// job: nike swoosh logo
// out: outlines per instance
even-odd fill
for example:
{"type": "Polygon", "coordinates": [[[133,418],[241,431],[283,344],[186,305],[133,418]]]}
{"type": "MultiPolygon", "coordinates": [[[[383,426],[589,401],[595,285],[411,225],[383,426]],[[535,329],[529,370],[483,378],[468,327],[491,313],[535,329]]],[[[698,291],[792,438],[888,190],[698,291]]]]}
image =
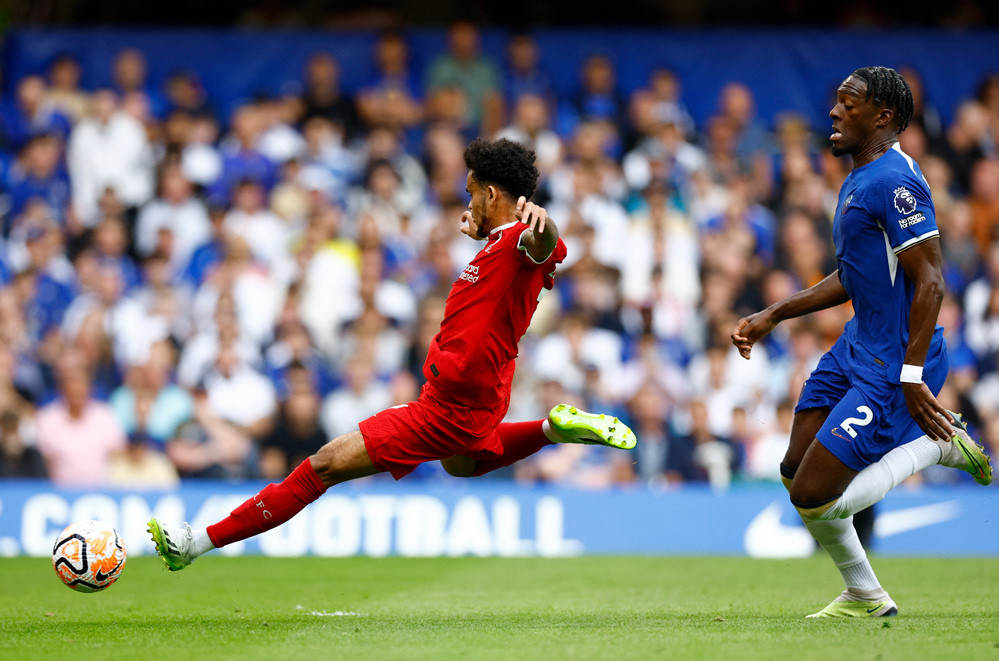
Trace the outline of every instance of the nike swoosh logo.
{"type": "Polygon", "coordinates": [[[753,518],[746,527],[743,539],[743,547],[748,556],[759,558],[802,558],[811,556],[815,549],[815,544],[810,534],[804,526],[797,524],[790,525],[783,523],[781,519],[785,509],[784,500],[772,502],[753,518]]]}
{"type": "Polygon", "coordinates": [[[844,435],[839,431],[839,427],[835,427],[830,430],[831,434],[849,442],[851,439],[844,435]]]}
{"type": "Polygon", "coordinates": [[[118,550],[122,551],[122,558],[117,565],[106,574],[99,570],[95,573],[95,578],[98,582],[102,582],[119,570],[125,561],[124,550],[119,541],[116,540],[115,545],[118,550]]]}
{"type": "Polygon", "coordinates": [[[959,446],[969,462],[969,463],[975,470],[975,476],[983,478],[986,476],[983,468],[977,460],[962,443],[959,446]]]}
{"type": "Polygon", "coordinates": [[[934,504],[901,509],[878,514],[874,527],[874,534],[878,537],[886,537],[912,531],[958,518],[960,514],[959,500],[952,500],[934,504]]]}
{"type": "Polygon", "coordinates": [[[866,611],[869,615],[883,606],[883,604],[882,604],[870,609],[867,609],[866,611]]]}
{"type": "Polygon", "coordinates": [[[98,582],[102,582],[119,570],[125,559],[122,559],[119,563],[106,574],[100,570],[95,573],[95,577],[98,582]]]}

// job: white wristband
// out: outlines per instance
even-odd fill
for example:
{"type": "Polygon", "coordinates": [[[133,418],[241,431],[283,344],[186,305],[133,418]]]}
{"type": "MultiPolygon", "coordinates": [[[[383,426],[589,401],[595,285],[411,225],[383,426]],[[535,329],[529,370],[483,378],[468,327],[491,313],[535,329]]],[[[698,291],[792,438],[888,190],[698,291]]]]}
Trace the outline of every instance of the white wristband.
{"type": "Polygon", "coordinates": [[[900,378],[900,383],[922,383],[923,366],[903,364],[901,369],[900,378]]]}

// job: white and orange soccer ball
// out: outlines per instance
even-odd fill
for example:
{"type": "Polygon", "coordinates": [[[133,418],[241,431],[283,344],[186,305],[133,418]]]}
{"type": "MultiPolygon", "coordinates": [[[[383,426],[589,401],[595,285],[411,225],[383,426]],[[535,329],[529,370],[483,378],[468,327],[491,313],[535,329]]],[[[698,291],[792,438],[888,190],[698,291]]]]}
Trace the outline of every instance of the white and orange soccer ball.
{"type": "Polygon", "coordinates": [[[115,582],[123,571],[126,560],[126,552],[122,541],[116,530],[105,523],[91,520],[70,524],[57,537],[53,550],[52,560],[55,571],[64,584],[76,591],[89,593],[104,590],[115,582]]]}

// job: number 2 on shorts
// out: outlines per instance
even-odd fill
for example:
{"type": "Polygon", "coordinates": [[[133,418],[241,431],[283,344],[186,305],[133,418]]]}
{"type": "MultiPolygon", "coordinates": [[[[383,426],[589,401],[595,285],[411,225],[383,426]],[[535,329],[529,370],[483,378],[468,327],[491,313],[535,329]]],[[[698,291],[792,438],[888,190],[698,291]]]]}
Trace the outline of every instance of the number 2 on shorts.
{"type": "Polygon", "coordinates": [[[873,419],[873,412],[868,406],[861,406],[857,407],[857,411],[865,417],[860,418],[856,417],[849,417],[843,420],[841,424],[842,429],[848,433],[852,438],[856,438],[858,433],[853,427],[854,425],[861,426],[867,426],[873,419]]]}

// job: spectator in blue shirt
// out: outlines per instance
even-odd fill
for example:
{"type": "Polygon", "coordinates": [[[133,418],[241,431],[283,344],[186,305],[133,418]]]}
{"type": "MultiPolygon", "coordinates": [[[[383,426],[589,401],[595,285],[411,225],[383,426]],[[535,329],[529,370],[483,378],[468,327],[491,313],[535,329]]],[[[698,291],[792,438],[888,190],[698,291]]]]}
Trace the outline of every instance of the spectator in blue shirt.
{"type": "Polygon", "coordinates": [[[45,271],[34,268],[27,268],[14,276],[14,286],[29,293],[26,297],[24,311],[28,335],[34,346],[40,345],[51,332],[58,330],[66,310],[74,299],[74,290],[45,271]]]}
{"type": "Polygon", "coordinates": [[[9,267],[5,248],[0,242],[0,287],[5,287],[11,280],[13,275],[9,267]]]}
{"type": "Polygon", "coordinates": [[[397,131],[410,131],[415,129],[423,116],[423,109],[419,82],[410,67],[408,45],[400,32],[388,31],[379,36],[374,53],[375,70],[357,97],[357,110],[362,120],[371,128],[383,127],[397,131]]]}
{"type": "Polygon", "coordinates": [[[768,208],[744,198],[740,199],[733,195],[733,199],[723,213],[710,219],[704,227],[705,234],[716,234],[728,232],[748,232],[752,237],[754,244],[753,249],[756,257],[760,259],[763,265],[769,267],[773,265],[776,240],[776,217],[768,208]]]}
{"type": "Polygon", "coordinates": [[[177,71],[170,76],[166,84],[166,91],[167,113],[183,111],[195,116],[215,116],[215,111],[209,102],[206,91],[198,75],[191,71],[177,71]]]}
{"type": "Polygon", "coordinates": [[[29,139],[21,151],[19,158],[9,172],[8,181],[11,207],[8,216],[8,225],[5,229],[5,235],[19,216],[26,210],[30,203],[37,200],[42,202],[56,219],[63,223],[70,200],[70,184],[68,176],[61,163],[62,155],[62,142],[56,137],[45,133],[29,139]]]}
{"type": "Polygon", "coordinates": [[[342,383],[328,361],[316,348],[305,325],[296,321],[289,321],[280,326],[277,331],[277,340],[265,351],[266,372],[274,385],[279,397],[284,398],[288,396],[296,389],[295,384],[296,379],[305,378],[309,380],[309,387],[317,392],[323,398],[342,383]]]}
{"type": "Polygon", "coordinates": [[[130,94],[138,94],[145,98],[150,112],[154,117],[162,119],[167,115],[167,103],[163,95],[148,83],[148,72],[146,59],[141,51],[129,48],[119,51],[115,56],[112,67],[112,73],[114,88],[119,94],[120,98],[124,98],[130,94]]]}
{"type": "Polygon", "coordinates": [[[231,134],[222,142],[222,174],[207,190],[207,196],[210,203],[217,204],[229,204],[233,191],[238,184],[245,181],[251,181],[260,185],[265,191],[269,191],[278,180],[278,166],[258,150],[257,143],[264,128],[263,117],[258,107],[251,103],[238,108],[233,115],[231,123],[231,134]]]}
{"type": "Polygon", "coordinates": [[[46,102],[47,85],[43,77],[33,75],[21,79],[17,86],[15,103],[6,105],[3,112],[3,135],[8,148],[14,151],[20,150],[34,137],[42,135],[51,135],[65,141],[71,129],[71,121],[53,105],[46,102]]]}
{"type": "Polygon", "coordinates": [[[754,95],[746,85],[738,82],[730,82],[724,86],[720,94],[718,115],[730,121],[736,130],[736,153],[742,159],[748,160],[765,152],[770,148],[772,141],[765,127],[756,117],[756,108],[754,95]]]}
{"type": "Polygon", "coordinates": [[[616,71],[613,63],[606,55],[596,54],[588,57],[583,64],[581,72],[580,87],[572,102],[572,110],[575,122],[592,121],[606,122],[615,129],[618,144],[612,150],[615,156],[620,156],[620,141],[625,139],[630,130],[627,115],[627,104],[617,87],[616,71]]]}
{"type": "Polygon", "coordinates": [[[553,90],[551,76],[539,64],[539,50],[535,39],[527,34],[521,33],[513,36],[509,41],[507,51],[508,57],[505,75],[505,95],[508,106],[512,107],[522,95],[528,94],[539,96],[549,101],[553,101],[553,90]]]}
{"type": "Polygon", "coordinates": [[[225,254],[225,239],[223,227],[227,211],[225,206],[211,206],[209,210],[209,218],[211,222],[211,238],[205,243],[196,248],[189,261],[181,277],[182,282],[193,290],[197,290],[202,285],[209,273],[219,264],[223,261],[225,254]]]}
{"type": "Polygon", "coordinates": [[[126,252],[129,240],[126,227],[122,219],[118,216],[111,215],[105,217],[95,229],[93,236],[93,245],[97,258],[102,266],[109,267],[116,270],[126,293],[142,285],[142,274],[134,261],[126,252]]]}

